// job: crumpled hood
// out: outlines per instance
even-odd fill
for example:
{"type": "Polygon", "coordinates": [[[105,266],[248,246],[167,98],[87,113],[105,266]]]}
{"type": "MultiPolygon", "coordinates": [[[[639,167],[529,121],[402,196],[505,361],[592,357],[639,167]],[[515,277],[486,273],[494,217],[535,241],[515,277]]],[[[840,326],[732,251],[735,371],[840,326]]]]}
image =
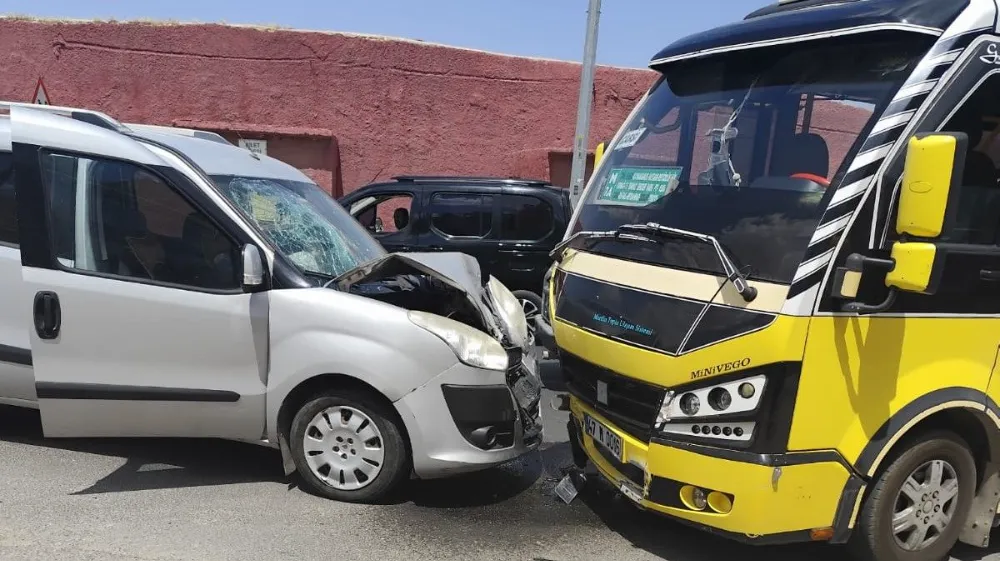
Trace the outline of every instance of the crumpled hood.
{"type": "Polygon", "coordinates": [[[473,257],[463,253],[453,252],[414,252],[410,253],[392,253],[347,272],[333,281],[333,285],[343,291],[348,291],[352,285],[400,275],[426,275],[464,293],[474,308],[480,311],[483,320],[493,331],[502,332],[499,322],[489,303],[488,289],[486,285],[488,278],[484,279],[478,261],[473,257]]]}

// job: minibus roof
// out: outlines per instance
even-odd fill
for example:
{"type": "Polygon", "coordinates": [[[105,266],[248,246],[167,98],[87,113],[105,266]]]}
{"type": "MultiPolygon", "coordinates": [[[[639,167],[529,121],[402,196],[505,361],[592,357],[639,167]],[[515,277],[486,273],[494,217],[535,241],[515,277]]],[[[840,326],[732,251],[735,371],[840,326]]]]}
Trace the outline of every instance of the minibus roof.
{"type": "Polygon", "coordinates": [[[754,12],[741,21],[685,37],[666,47],[653,57],[649,66],[657,70],[671,62],[725,52],[848,34],[877,31],[906,31],[937,36],[963,12],[970,0],[941,0],[934,2],[922,0],[799,0],[769,6],[754,12]]]}

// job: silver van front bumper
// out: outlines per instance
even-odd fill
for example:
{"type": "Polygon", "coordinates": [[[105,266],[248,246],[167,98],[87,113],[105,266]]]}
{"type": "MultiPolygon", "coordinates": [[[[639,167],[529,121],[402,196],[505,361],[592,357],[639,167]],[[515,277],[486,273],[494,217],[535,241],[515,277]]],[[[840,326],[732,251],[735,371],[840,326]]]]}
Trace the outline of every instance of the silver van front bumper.
{"type": "Polygon", "coordinates": [[[520,349],[508,352],[511,357],[511,367],[505,372],[481,370],[459,363],[396,402],[396,407],[406,427],[412,449],[414,474],[418,477],[428,479],[481,470],[509,461],[536,449],[542,441],[541,409],[540,405],[541,385],[534,356],[522,359],[520,349]]]}

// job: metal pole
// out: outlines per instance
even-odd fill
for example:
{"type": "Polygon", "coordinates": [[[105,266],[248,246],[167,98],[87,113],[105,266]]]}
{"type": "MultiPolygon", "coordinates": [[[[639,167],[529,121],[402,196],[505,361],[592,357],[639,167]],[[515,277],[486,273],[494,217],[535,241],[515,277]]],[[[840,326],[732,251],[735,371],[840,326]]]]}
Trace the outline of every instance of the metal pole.
{"type": "Polygon", "coordinates": [[[587,28],[582,68],[571,175],[570,196],[571,205],[575,208],[579,201],[583,191],[586,167],[587,149],[591,116],[595,64],[601,0],[589,0],[587,28]]]}

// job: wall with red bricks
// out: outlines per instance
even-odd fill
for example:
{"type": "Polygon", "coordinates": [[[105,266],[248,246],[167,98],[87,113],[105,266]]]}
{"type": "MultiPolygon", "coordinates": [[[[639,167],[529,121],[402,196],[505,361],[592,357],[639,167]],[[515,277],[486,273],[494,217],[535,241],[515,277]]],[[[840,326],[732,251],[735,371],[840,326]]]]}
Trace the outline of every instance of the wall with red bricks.
{"type": "MultiPolygon", "coordinates": [[[[240,137],[268,139],[270,153],[302,169],[328,189],[338,194],[398,174],[445,174],[512,175],[528,171],[535,175],[546,172],[572,148],[580,69],[576,63],[514,57],[403,40],[344,34],[219,25],[52,21],[0,17],[0,99],[30,101],[37,78],[43,78],[52,104],[99,109],[125,122],[191,126],[217,130],[232,140],[240,137]]],[[[601,67],[597,70],[590,147],[611,136],[656,77],[652,71],[601,67]]]]}

